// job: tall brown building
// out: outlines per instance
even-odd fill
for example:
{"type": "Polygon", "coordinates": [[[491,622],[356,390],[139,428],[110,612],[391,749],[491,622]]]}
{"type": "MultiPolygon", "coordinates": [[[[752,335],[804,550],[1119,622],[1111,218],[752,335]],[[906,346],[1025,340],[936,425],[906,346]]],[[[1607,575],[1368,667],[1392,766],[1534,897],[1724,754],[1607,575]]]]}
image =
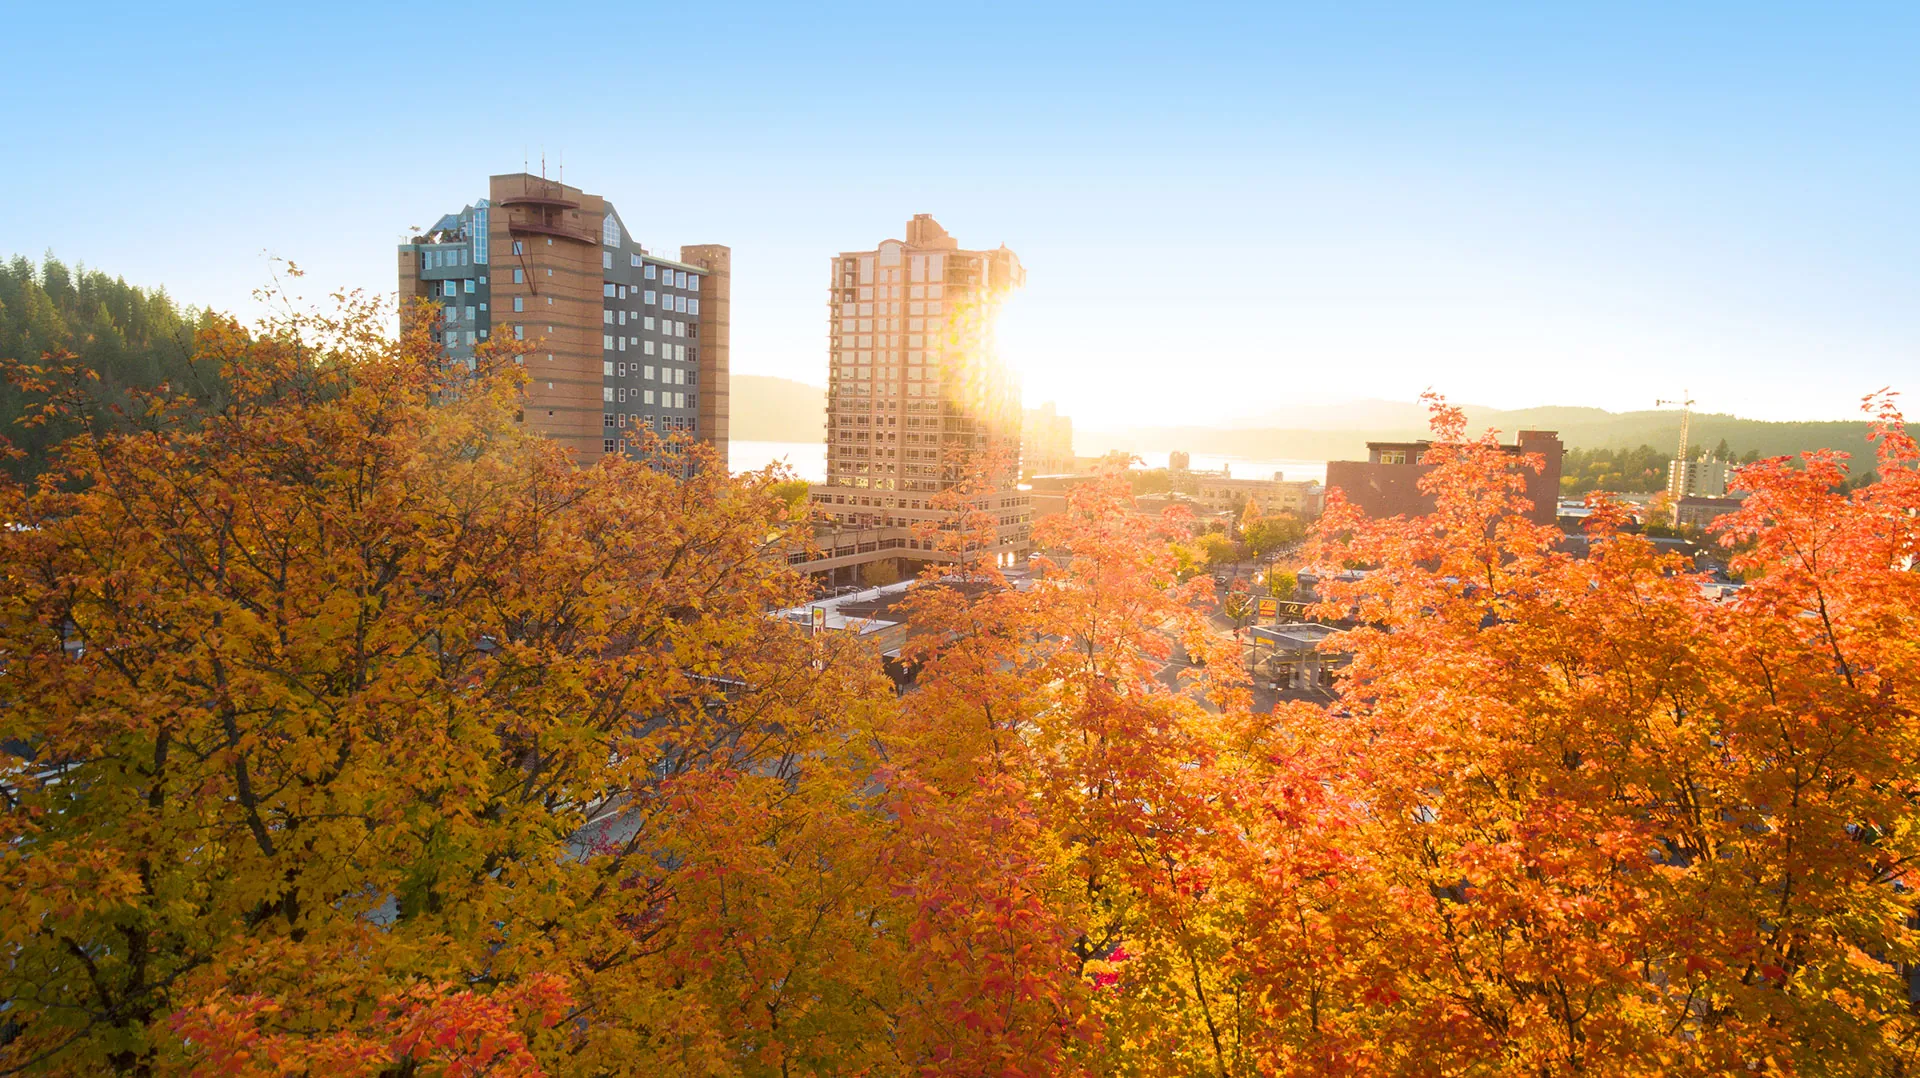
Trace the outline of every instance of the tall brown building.
{"type": "Polygon", "coordinates": [[[993,322],[1003,298],[1024,283],[1024,269],[1010,249],[964,250],[930,215],[909,220],[903,240],[887,239],[871,250],[843,252],[832,260],[829,273],[829,385],[827,427],[827,482],[812,493],[816,506],[840,527],[872,533],[829,569],[885,558],[928,559],[933,545],[911,535],[916,524],[945,521],[951,514],[933,507],[934,497],[979,473],[989,479],[989,491],[975,501],[997,517],[995,555],[1010,565],[1030,548],[1028,499],[1017,490],[1022,415],[1017,384],[1001,364],[994,345],[993,322]]]}
{"type": "Polygon", "coordinates": [[[639,245],[609,201],[552,180],[523,173],[490,177],[488,197],[439,219],[434,227],[398,248],[400,298],[427,297],[442,303],[442,320],[435,333],[453,361],[471,363],[476,344],[499,332],[535,344],[525,360],[530,374],[524,418],[525,425],[566,445],[583,464],[622,449],[624,436],[639,428],[691,437],[714,446],[724,466],[727,451],[730,294],[730,249],[719,245],[687,246],[672,259],[639,245]]]}

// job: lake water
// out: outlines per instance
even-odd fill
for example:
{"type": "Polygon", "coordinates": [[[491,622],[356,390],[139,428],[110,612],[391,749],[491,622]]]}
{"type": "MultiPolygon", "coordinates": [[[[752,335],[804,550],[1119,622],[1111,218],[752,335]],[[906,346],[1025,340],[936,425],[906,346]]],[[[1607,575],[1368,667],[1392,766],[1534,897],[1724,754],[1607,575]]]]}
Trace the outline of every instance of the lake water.
{"type": "Polygon", "coordinates": [[[729,469],[736,472],[756,470],[775,463],[783,463],[800,478],[817,483],[824,482],[826,472],[825,461],[826,455],[824,443],[802,443],[729,440],[729,469]]]}
{"type": "MultiPolygon", "coordinates": [[[[825,478],[825,445],[821,443],[803,443],[729,440],[729,468],[735,472],[754,470],[782,462],[801,478],[818,483],[825,478]]],[[[1310,480],[1325,482],[1325,462],[1287,459],[1258,459],[1195,453],[1191,455],[1190,466],[1196,470],[1217,471],[1228,468],[1233,477],[1265,479],[1280,471],[1289,480],[1310,480]]],[[[1169,453],[1161,451],[1137,453],[1147,468],[1166,467],[1169,453]]]]}
{"type": "MultiPolygon", "coordinates": [[[[1326,461],[1282,459],[1260,459],[1197,453],[1191,453],[1189,466],[1196,471],[1213,471],[1228,470],[1233,478],[1270,479],[1275,472],[1282,473],[1288,481],[1309,480],[1325,483],[1326,461]]],[[[1168,451],[1142,452],[1133,454],[1141,459],[1147,468],[1159,468],[1168,466],[1168,451]]]]}

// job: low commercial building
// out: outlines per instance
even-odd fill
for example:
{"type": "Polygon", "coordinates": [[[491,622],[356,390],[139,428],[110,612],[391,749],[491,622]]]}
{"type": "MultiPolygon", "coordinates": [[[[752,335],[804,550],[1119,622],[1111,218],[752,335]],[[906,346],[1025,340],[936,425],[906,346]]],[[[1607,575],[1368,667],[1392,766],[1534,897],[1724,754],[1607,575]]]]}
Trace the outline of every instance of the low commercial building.
{"type": "Polygon", "coordinates": [[[1265,513],[1285,511],[1309,517],[1318,516],[1324,507],[1325,487],[1311,480],[1286,481],[1283,473],[1275,472],[1271,479],[1233,478],[1228,474],[1196,473],[1196,496],[1199,503],[1209,511],[1235,511],[1252,501],[1265,513]]]}
{"type": "Polygon", "coordinates": [[[1738,510],[1742,504],[1742,498],[1687,496],[1679,499],[1674,505],[1674,521],[1677,528],[1696,528],[1703,529],[1720,517],[1738,510]]]}

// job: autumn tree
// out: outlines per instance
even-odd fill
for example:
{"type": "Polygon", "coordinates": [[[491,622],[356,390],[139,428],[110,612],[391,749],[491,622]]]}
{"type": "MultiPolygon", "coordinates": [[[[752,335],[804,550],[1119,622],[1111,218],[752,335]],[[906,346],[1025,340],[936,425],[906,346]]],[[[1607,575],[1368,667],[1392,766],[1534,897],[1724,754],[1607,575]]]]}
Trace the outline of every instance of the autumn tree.
{"type": "MultiPolygon", "coordinates": [[[[1553,532],[1525,522],[1521,481],[1490,439],[1468,439],[1457,410],[1437,404],[1433,471],[1421,482],[1437,501],[1429,518],[1370,522],[1336,499],[1323,525],[1322,559],[1357,559],[1375,568],[1360,581],[1323,583],[1331,609],[1357,608],[1366,626],[1346,635],[1355,657],[1338,711],[1296,708],[1286,716],[1295,745],[1326,747],[1317,776],[1341,806],[1327,843],[1345,854],[1367,897],[1352,906],[1366,932],[1333,943],[1328,973],[1339,990],[1315,1003],[1336,1022],[1273,1045],[1274,1063],[1348,1059],[1362,1042],[1373,1073],[1652,1074],[1716,1073],[1901,1074],[1913,1069],[1917,1029],[1905,972],[1917,955],[1908,867],[1915,855],[1916,653],[1903,626],[1920,597],[1912,560],[1920,541],[1920,455],[1889,404],[1877,405],[1880,483],[1843,495],[1837,454],[1764,461],[1741,474],[1749,498],[1721,528],[1752,584],[1733,602],[1706,602],[1688,565],[1619,530],[1620,510],[1597,504],[1588,558],[1561,554],[1553,532]]],[[[1283,1017],[1297,1013],[1300,981],[1279,979],[1268,989],[1283,1017]]]]}
{"type": "MultiPolygon", "coordinates": [[[[1,490],[0,743],[7,747],[0,860],[0,997],[6,1001],[0,1067],[66,1073],[202,1071],[365,1073],[519,1063],[561,1073],[642,1070],[737,1074],[838,1044],[806,1010],[821,1008],[871,907],[855,885],[872,739],[862,732],[888,699],[873,672],[765,615],[801,593],[780,552],[792,519],[772,474],[733,480],[712,462],[684,481],[618,455],[584,468],[515,424],[520,369],[507,344],[484,349],[477,373],[446,367],[421,320],[398,342],[384,336],[379,305],[349,296],[332,312],[282,314],[256,332],[222,321],[200,331],[195,361],[218,365],[232,398],[197,422],[180,421],[200,403],[152,394],[148,429],[116,432],[86,426],[58,446],[41,481],[1,490]]],[[[64,392],[72,365],[54,356],[16,371],[56,409],[86,406],[89,396],[64,392]]]]}

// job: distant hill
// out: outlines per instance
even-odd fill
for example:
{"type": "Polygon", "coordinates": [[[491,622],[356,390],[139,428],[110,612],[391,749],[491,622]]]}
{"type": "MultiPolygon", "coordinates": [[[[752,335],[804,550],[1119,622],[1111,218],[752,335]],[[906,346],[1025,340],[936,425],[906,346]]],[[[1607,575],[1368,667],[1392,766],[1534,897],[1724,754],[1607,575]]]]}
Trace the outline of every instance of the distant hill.
{"type": "Polygon", "coordinates": [[[733,374],[730,378],[730,439],[745,441],[823,442],[826,390],[820,387],[783,378],[757,375],[733,374]]]}
{"type": "MultiPolygon", "coordinates": [[[[1300,408],[1239,421],[1243,424],[1280,423],[1226,427],[1145,427],[1107,432],[1076,430],[1076,453],[1092,455],[1115,450],[1141,452],[1181,449],[1201,453],[1245,457],[1314,460],[1364,459],[1368,440],[1409,440],[1427,436],[1424,408],[1409,402],[1366,401],[1347,404],[1300,408]]],[[[1519,429],[1555,430],[1570,449],[1630,449],[1646,444],[1671,454],[1677,440],[1680,417],[1676,410],[1615,413],[1596,408],[1551,406],[1509,411],[1466,406],[1469,429],[1475,433],[1490,427],[1501,430],[1508,439],[1519,429]]],[[[1829,447],[1854,454],[1856,461],[1873,459],[1865,421],[1771,422],[1720,414],[1694,414],[1689,441],[1710,451],[1723,438],[1737,454],[1755,451],[1766,457],[1829,447]]]]}

